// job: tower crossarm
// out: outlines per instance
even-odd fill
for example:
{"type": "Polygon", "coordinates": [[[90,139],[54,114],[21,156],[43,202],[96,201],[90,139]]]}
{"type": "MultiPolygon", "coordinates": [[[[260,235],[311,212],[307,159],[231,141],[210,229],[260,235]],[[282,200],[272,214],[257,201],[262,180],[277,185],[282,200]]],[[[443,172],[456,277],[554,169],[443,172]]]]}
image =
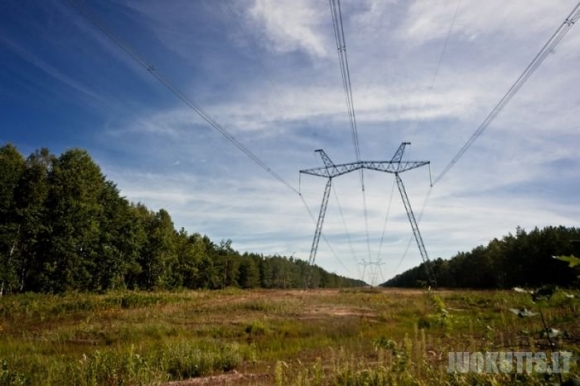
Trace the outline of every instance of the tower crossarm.
{"type": "Polygon", "coordinates": [[[406,161],[402,162],[398,161],[359,161],[361,162],[356,162],[340,164],[334,164],[330,167],[326,166],[322,167],[300,170],[300,173],[322,177],[331,178],[346,174],[361,169],[366,169],[389,173],[400,173],[423,166],[429,164],[429,161],[406,161]]]}
{"type": "Polygon", "coordinates": [[[340,164],[334,165],[334,163],[332,168],[328,168],[327,166],[315,168],[300,170],[300,173],[323,177],[331,178],[346,174],[351,172],[362,168],[362,162],[354,162],[350,163],[340,164]]]}
{"type": "Polygon", "coordinates": [[[327,177],[331,177],[337,175],[339,173],[336,167],[327,154],[321,149],[314,151],[320,155],[325,166],[326,171],[326,175],[327,177]]]}
{"type": "Polygon", "coordinates": [[[362,168],[372,170],[389,173],[400,173],[420,167],[426,165],[430,163],[429,161],[403,161],[405,162],[398,161],[392,162],[394,161],[362,161],[362,168]]]}

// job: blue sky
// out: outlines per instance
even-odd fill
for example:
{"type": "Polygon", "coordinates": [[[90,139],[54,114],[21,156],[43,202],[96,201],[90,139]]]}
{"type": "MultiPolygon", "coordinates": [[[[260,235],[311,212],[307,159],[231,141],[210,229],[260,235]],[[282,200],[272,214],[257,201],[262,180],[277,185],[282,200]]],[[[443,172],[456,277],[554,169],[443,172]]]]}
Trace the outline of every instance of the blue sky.
{"type": "MultiPolygon", "coordinates": [[[[167,208],[176,226],[207,235],[215,241],[232,238],[234,249],[269,254],[293,255],[307,260],[315,226],[298,196],[256,165],[119,48],[66,1],[31,1],[5,0],[0,3],[0,143],[11,142],[25,155],[43,146],[57,154],[72,147],[86,148],[128,199],[142,202],[152,209],[167,208]]],[[[298,170],[322,166],[313,150],[323,148],[336,164],[355,160],[328,2],[308,0],[140,1],[86,1],[86,5],[120,38],[266,164],[298,190],[298,170]]],[[[361,153],[363,160],[389,160],[402,141],[413,142],[403,159],[431,161],[433,177],[438,176],[577,3],[573,0],[543,1],[441,1],[345,0],[341,1],[361,153]],[[437,67],[456,9],[457,14],[443,57],[437,67]]],[[[429,169],[425,167],[402,174],[415,213],[423,213],[420,226],[430,258],[445,258],[516,230],[551,225],[578,226],[580,183],[579,137],[578,133],[580,30],[575,26],[487,130],[429,194],[429,169]]],[[[414,241],[407,247],[413,235],[391,174],[365,173],[370,247],[368,249],[362,196],[357,173],[335,179],[323,232],[329,244],[322,240],[316,262],[332,272],[361,278],[363,260],[382,262],[379,282],[422,261],[414,241]]],[[[300,188],[313,214],[317,216],[325,180],[303,175],[300,188]]]]}

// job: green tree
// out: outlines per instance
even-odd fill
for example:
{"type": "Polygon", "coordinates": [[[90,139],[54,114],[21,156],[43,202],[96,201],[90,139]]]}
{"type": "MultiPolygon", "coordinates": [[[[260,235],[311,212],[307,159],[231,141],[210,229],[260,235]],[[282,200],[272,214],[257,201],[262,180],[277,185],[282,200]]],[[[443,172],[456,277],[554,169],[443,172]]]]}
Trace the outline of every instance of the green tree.
{"type": "Polygon", "coordinates": [[[34,268],[41,266],[44,255],[40,239],[43,234],[47,234],[48,228],[48,222],[46,218],[46,202],[49,191],[49,175],[56,157],[50,153],[48,149],[44,148],[31,153],[26,162],[26,168],[19,182],[16,195],[16,204],[21,228],[20,237],[19,283],[19,291],[24,291],[34,287],[35,275],[34,268]]]}
{"type": "Polygon", "coordinates": [[[99,221],[99,239],[96,246],[97,252],[93,264],[91,290],[103,291],[110,289],[125,288],[130,286],[126,279],[129,272],[141,272],[137,261],[141,245],[146,241],[145,233],[138,220],[133,209],[125,198],[121,197],[119,191],[113,182],[107,181],[101,193],[100,200],[103,209],[99,221]]]}
{"type": "Polygon", "coordinates": [[[260,283],[261,288],[273,288],[274,286],[273,273],[273,269],[272,264],[270,258],[264,258],[264,256],[260,256],[259,261],[260,283]]]}
{"type": "Polygon", "coordinates": [[[239,271],[238,282],[240,287],[245,289],[250,288],[257,288],[260,284],[260,272],[258,266],[253,258],[248,255],[241,256],[241,261],[239,265],[239,271]]]}
{"type": "Polygon", "coordinates": [[[101,199],[105,185],[105,178],[98,166],[86,151],[79,149],[65,151],[55,162],[48,176],[49,190],[46,202],[46,217],[47,229],[41,236],[40,245],[44,252],[37,283],[38,289],[51,292],[60,292],[68,290],[90,290],[96,260],[99,252],[98,244],[100,240],[100,220],[104,211],[101,199]]]}
{"type": "MultiPolygon", "coordinates": [[[[496,239],[490,241],[487,247],[479,246],[468,252],[459,252],[444,264],[436,261],[434,265],[439,285],[444,287],[507,288],[518,286],[538,287],[550,284],[554,285],[569,286],[573,284],[576,279],[573,271],[568,269],[551,256],[560,255],[571,255],[573,247],[570,241],[580,239],[580,229],[576,228],[554,227],[546,227],[541,230],[535,227],[530,233],[518,227],[515,235],[509,234],[500,240],[496,239]],[[444,267],[444,274],[440,275],[440,267],[444,267]]],[[[415,286],[416,280],[423,280],[420,276],[420,271],[416,267],[388,281],[385,285],[390,286],[415,286]]]]}
{"type": "Polygon", "coordinates": [[[358,283],[326,272],[319,267],[310,267],[304,261],[278,256],[270,257],[254,254],[241,254],[232,248],[230,239],[215,245],[208,237],[197,234],[188,235],[184,228],[176,232],[169,213],[162,209],[157,212],[150,211],[145,205],[129,203],[113,182],[106,179],[99,167],[84,149],[67,150],[57,158],[44,148],[33,153],[25,160],[13,145],[6,145],[0,148],[0,293],[22,291],[62,292],[71,290],[82,291],[104,291],[117,288],[146,289],[188,287],[217,289],[229,286],[279,288],[291,288],[302,287],[308,274],[312,271],[313,285],[334,286],[358,283]]]}
{"type": "Polygon", "coordinates": [[[222,288],[222,280],[215,264],[214,257],[217,253],[215,244],[206,236],[194,235],[196,245],[197,243],[201,256],[199,260],[198,269],[195,278],[196,288],[211,289],[222,288]]]}
{"type": "Polygon", "coordinates": [[[0,148],[0,295],[6,291],[11,292],[14,288],[18,286],[18,270],[17,263],[19,253],[18,248],[18,242],[20,238],[21,227],[18,218],[15,192],[22,175],[25,169],[25,160],[15,147],[11,143],[0,148]]]}
{"type": "Polygon", "coordinates": [[[220,288],[230,287],[236,287],[239,285],[237,281],[239,273],[240,257],[239,253],[231,247],[232,241],[228,239],[227,241],[222,240],[215,250],[213,255],[214,261],[214,265],[219,273],[221,283],[220,288]]]}
{"type": "Polygon", "coordinates": [[[172,274],[171,269],[175,266],[177,259],[175,248],[175,231],[173,223],[169,214],[166,210],[162,209],[155,213],[149,213],[144,219],[147,241],[141,250],[140,255],[138,260],[142,269],[141,279],[139,284],[140,288],[148,289],[167,288],[171,287],[171,278],[172,274]]]}
{"type": "Polygon", "coordinates": [[[197,279],[201,262],[205,251],[205,246],[200,235],[196,234],[189,236],[183,227],[176,235],[176,265],[172,270],[172,287],[198,288],[197,279]]]}

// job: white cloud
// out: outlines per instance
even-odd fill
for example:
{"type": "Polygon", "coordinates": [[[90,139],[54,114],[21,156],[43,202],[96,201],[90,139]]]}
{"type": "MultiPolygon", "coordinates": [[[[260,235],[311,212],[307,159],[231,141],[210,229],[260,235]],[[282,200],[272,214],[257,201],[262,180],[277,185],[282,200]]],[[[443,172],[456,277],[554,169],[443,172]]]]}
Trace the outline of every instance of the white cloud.
{"type": "MultiPolygon", "coordinates": [[[[574,7],[576,1],[566,0],[547,2],[540,0],[521,2],[512,1],[508,2],[497,0],[483,2],[475,0],[462,0],[453,31],[453,38],[459,38],[467,40],[482,39],[489,35],[500,34],[507,34],[510,38],[521,40],[529,38],[531,34],[538,37],[538,32],[544,33],[554,31],[574,7]]],[[[423,44],[431,40],[445,38],[451,24],[457,3],[443,0],[419,1],[412,2],[400,32],[402,38],[423,44]]]]}
{"type": "Polygon", "coordinates": [[[99,95],[86,85],[82,84],[68,76],[57,68],[30,52],[25,48],[5,37],[0,35],[0,41],[3,45],[8,47],[15,53],[24,59],[25,61],[34,66],[56,80],[71,88],[80,95],[84,96],[101,103],[105,102],[105,98],[99,95]]]}
{"type": "MultiPolygon", "coordinates": [[[[568,12],[569,1],[552,4],[515,2],[506,4],[463,1],[447,52],[432,90],[433,72],[457,3],[433,2],[394,3],[387,1],[373,1],[362,4],[345,3],[342,8],[354,13],[345,16],[348,48],[363,159],[379,151],[381,159],[389,159],[400,142],[410,139],[414,144],[405,157],[431,160],[434,174],[441,171],[521,73],[531,58],[568,12]]],[[[568,85],[577,83],[577,39],[570,32],[561,51],[556,51],[445,178],[433,188],[420,225],[430,257],[448,257],[514,231],[516,226],[573,225],[580,212],[567,206],[570,194],[557,192],[564,177],[573,181],[577,175],[572,169],[559,176],[549,172],[559,160],[576,159],[577,144],[564,138],[574,138],[578,98],[568,85]]],[[[244,19],[252,36],[276,54],[262,57],[272,71],[280,96],[276,96],[269,83],[255,81],[261,74],[236,78],[243,93],[228,94],[219,89],[203,109],[293,184],[299,169],[322,165],[310,155],[315,146],[324,147],[335,162],[347,162],[353,159],[338,63],[335,59],[329,12],[324,3],[255,1],[244,19]],[[290,58],[297,50],[308,54],[313,62],[298,64],[290,58]]],[[[129,123],[125,138],[144,134],[150,157],[164,159],[177,174],[164,175],[163,169],[146,177],[117,167],[114,176],[124,193],[153,207],[169,208],[177,225],[221,239],[231,238],[239,249],[308,257],[314,226],[300,200],[248,160],[185,108],[180,106],[151,110],[141,115],[146,131],[132,131],[129,123]],[[203,167],[190,160],[206,159],[203,167]],[[154,145],[161,140],[168,142],[165,146],[154,145]]],[[[323,240],[316,261],[329,270],[353,276],[360,273],[359,261],[376,259],[392,185],[392,176],[368,173],[366,177],[368,220],[372,256],[368,256],[361,192],[356,174],[339,178],[334,181],[353,245],[349,245],[335,199],[331,196],[324,232],[337,255],[350,270],[344,270],[323,240]]],[[[391,274],[413,236],[399,194],[395,187],[382,253],[384,274],[391,274]]],[[[415,213],[421,214],[428,188],[427,168],[404,174],[403,178],[415,213]]],[[[302,177],[302,192],[314,216],[318,214],[324,180],[302,177]]],[[[399,272],[421,261],[413,240],[399,272]]]]}
{"type": "Polygon", "coordinates": [[[317,58],[328,56],[331,41],[326,40],[320,30],[322,19],[326,15],[322,6],[308,0],[297,0],[292,2],[269,0],[256,0],[248,14],[259,24],[259,41],[275,52],[285,53],[300,50],[317,58]]]}
{"type": "MultiPolygon", "coordinates": [[[[572,1],[490,2],[463,1],[447,50],[435,81],[434,73],[457,2],[368,0],[361,2],[343,1],[346,37],[362,155],[364,159],[389,159],[403,140],[413,141],[404,159],[430,159],[434,178],[464,144],[571,9],[572,1]]],[[[258,0],[233,4],[257,51],[239,43],[239,29],[209,3],[183,2],[170,7],[149,1],[137,9],[123,8],[140,29],[123,33],[159,37],[159,41],[138,41],[148,54],[160,60],[159,69],[221,125],[293,186],[298,186],[298,170],[323,165],[312,150],[322,147],[336,163],[353,161],[353,153],[330,15],[327,2],[258,0]],[[186,21],[195,16],[208,16],[203,28],[186,21]],[[261,55],[261,67],[253,55],[261,55]]],[[[177,227],[208,234],[215,241],[232,238],[235,248],[270,254],[285,254],[307,259],[315,226],[298,196],[267,174],[193,112],[151,78],[151,83],[163,98],[145,93],[148,99],[120,101],[114,116],[106,116],[104,129],[92,134],[103,170],[130,200],[143,202],[152,209],[168,208],[177,227]]],[[[575,25],[561,44],[451,171],[433,188],[420,225],[430,257],[447,257],[513,231],[516,226],[574,225],[580,213],[571,203],[579,191],[577,113],[580,98],[572,85],[578,84],[580,74],[576,69],[579,56],[580,32],[575,25]]],[[[361,190],[356,173],[334,180],[352,245],[348,241],[336,200],[332,194],[323,232],[349,271],[345,270],[322,239],[316,261],[328,270],[355,276],[361,272],[360,260],[376,260],[387,208],[391,202],[386,238],[382,248],[383,272],[391,275],[413,235],[396,186],[391,201],[392,175],[365,173],[371,257],[368,253],[361,190]]],[[[430,185],[427,167],[402,175],[415,213],[420,215],[430,185]]],[[[303,176],[301,189],[313,215],[317,216],[325,180],[303,176]]],[[[43,70],[82,95],[96,92],[56,67],[43,70]]],[[[399,272],[421,261],[413,239],[399,272]]],[[[101,85],[106,92],[116,94],[115,78],[101,85]]],[[[38,55],[37,67],[50,62],[38,55]]],[[[144,95],[135,91],[135,99],[144,95]]]]}

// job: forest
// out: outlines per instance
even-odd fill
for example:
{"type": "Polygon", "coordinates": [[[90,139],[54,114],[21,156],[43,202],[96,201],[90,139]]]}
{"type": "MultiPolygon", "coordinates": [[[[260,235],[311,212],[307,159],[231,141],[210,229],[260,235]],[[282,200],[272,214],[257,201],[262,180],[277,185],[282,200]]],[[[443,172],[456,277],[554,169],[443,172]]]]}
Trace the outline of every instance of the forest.
{"type": "Polygon", "coordinates": [[[311,285],[319,288],[361,286],[363,282],[329,273],[317,266],[310,268],[305,261],[293,258],[239,252],[233,249],[230,240],[214,243],[209,238],[198,233],[189,234],[184,228],[176,230],[169,213],[163,209],[152,211],[142,203],[133,203],[122,197],[115,183],[107,179],[86,150],[70,149],[57,156],[45,148],[35,151],[26,158],[10,143],[0,147],[0,294],[29,292],[60,293],[69,291],[96,292],[121,289],[139,289],[144,290],[185,288],[196,289],[218,289],[228,287],[251,288],[304,288],[306,278],[311,275],[311,285]]]}
{"type": "MultiPolygon", "coordinates": [[[[555,285],[565,287],[578,286],[578,267],[571,269],[568,264],[553,257],[556,256],[580,256],[579,250],[580,228],[556,227],[550,226],[542,229],[535,228],[528,232],[521,228],[517,228],[515,235],[511,233],[499,240],[494,238],[487,246],[479,246],[468,252],[460,252],[448,260],[439,258],[431,262],[430,266],[436,278],[438,286],[450,288],[496,289],[507,289],[518,286],[527,287],[539,287],[545,285],[555,285]]],[[[427,277],[425,264],[421,264],[383,283],[384,287],[416,287],[426,285],[427,277]]]]}

